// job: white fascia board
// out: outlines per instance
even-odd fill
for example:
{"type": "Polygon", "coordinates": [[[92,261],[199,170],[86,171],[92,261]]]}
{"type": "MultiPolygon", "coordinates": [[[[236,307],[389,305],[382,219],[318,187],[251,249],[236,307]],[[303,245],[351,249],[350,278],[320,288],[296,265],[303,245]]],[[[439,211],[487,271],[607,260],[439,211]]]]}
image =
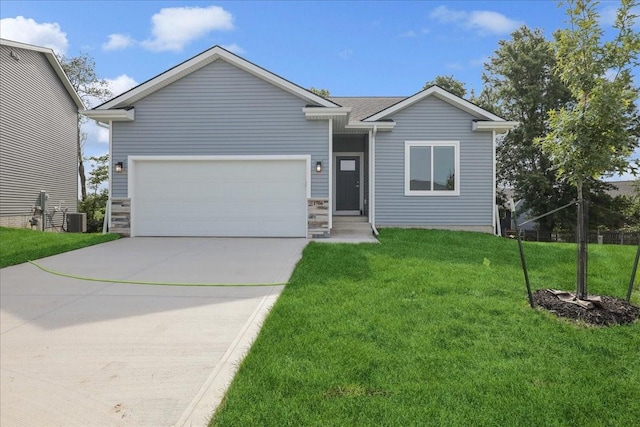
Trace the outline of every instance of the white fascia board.
{"type": "Polygon", "coordinates": [[[218,46],[214,47],[172,68],[101,105],[95,108],[101,110],[125,106],[129,105],[138,100],[199,69],[217,60],[222,59],[241,69],[278,87],[310,102],[326,107],[339,107],[338,105],[282,78],[218,46]]]}
{"type": "Polygon", "coordinates": [[[504,133],[519,126],[520,123],[516,121],[473,121],[472,124],[472,131],[493,131],[497,133],[504,133]]]}
{"type": "Polygon", "coordinates": [[[96,121],[105,123],[121,121],[135,121],[135,108],[126,109],[102,110],[81,110],[80,113],[81,114],[96,121]]]}
{"type": "Polygon", "coordinates": [[[74,89],[56,56],[52,49],[18,42],[5,39],[0,39],[0,45],[3,45],[11,47],[43,53],[74,102],[79,110],[82,110],[86,108],[82,100],[74,89]]]}
{"type": "Polygon", "coordinates": [[[372,129],[376,126],[378,131],[389,131],[396,127],[396,122],[392,121],[374,122],[362,122],[350,121],[345,127],[345,129],[368,129],[366,130],[372,129]]]}
{"type": "Polygon", "coordinates": [[[334,107],[336,108],[328,107],[303,107],[302,110],[308,120],[321,120],[330,119],[336,117],[341,117],[348,116],[351,111],[351,107],[334,107]]]}
{"type": "Polygon", "coordinates": [[[430,96],[434,96],[452,105],[477,117],[488,120],[501,121],[505,121],[501,117],[497,116],[482,108],[464,99],[454,95],[437,86],[432,86],[410,97],[379,112],[363,120],[367,122],[380,120],[406,108],[430,96]]]}

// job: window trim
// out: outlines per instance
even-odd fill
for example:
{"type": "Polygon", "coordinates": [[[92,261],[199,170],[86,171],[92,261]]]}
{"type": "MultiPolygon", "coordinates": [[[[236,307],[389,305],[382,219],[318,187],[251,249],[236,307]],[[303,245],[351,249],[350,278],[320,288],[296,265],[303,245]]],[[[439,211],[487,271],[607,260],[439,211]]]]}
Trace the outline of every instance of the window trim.
{"type": "Polygon", "coordinates": [[[404,190],[405,196],[460,196],[460,141],[454,141],[438,140],[440,141],[405,141],[405,153],[404,166],[405,170],[404,185],[404,190]],[[432,147],[431,163],[432,183],[434,170],[433,165],[434,158],[433,153],[433,147],[437,146],[444,147],[454,147],[455,186],[455,190],[451,191],[421,190],[410,190],[410,155],[411,147],[432,147]]]}

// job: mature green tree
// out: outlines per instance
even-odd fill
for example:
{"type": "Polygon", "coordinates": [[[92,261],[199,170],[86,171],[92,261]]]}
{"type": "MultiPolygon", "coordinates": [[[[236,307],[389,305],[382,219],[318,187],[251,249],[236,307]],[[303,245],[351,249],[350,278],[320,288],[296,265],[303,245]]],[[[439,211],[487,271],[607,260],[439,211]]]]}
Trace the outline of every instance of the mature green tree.
{"type": "Polygon", "coordinates": [[[556,72],[570,91],[574,100],[571,104],[549,111],[548,117],[550,132],[539,140],[540,146],[549,157],[559,177],[566,180],[576,189],[578,200],[578,236],[579,243],[577,297],[582,300],[587,298],[587,251],[585,234],[584,195],[588,182],[605,174],[626,171],[630,165],[628,159],[638,144],[637,125],[634,104],[638,98],[638,89],[633,87],[632,72],[637,65],[640,52],[640,34],[633,29],[636,16],[631,12],[639,3],[634,0],[621,0],[614,27],[618,31],[611,41],[604,41],[597,10],[597,2],[592,0],[568,0],[560,3],[566,4],[569,28],[556,31],[554,46],[556,61],[556,72]]]}
{"type": "MultiPolygon", "coordinates": [[[[568,184],[551,169],[551,160],[534,141],[549,132],[546,111],[566,105],[572,99],[569,91],[553,71],[556,62],[551,42],[545,39],[542,29],[532,30],[524,25],[511,34],[510,40],[501,40],[497,49],[486,64],[482,78],[485,86],[479,98],[475,102],[507,119],[520,122],[520,126],[512,130],[497,145],[497,181],[501,186],[513,187],[515,199],[523,199],[522,210],[531,212],[533,216],[541,215],[570,202],[573,198],[568,184]]],[[[537,223],[542,232],[549,233],[563,220],[562,213],[541,218],[537,223]]]]}
{"type": "Polygon", "coordinates": [[[321,89],[313,87],[312,87],[308,90],[315,94],[324,98],[328,98],[330,95],[330,91],[326,89],[322,88],[321,89]]]}
{"type": "Polygon", "coordinates": [[[464,83],[454,78],[452,75],[446,76],[439,75],[435,79],[428,82],[423,86],[423,90],[428,88],[434,85],[438,86],[459,97],[464,98],[467,92],[464,83]]]}
{"type": "MultiPolygon", "coordinates": [[[[111,93],[107,81],[98,77],[95,71],[95,62],[93,58],[86,53],[82,53],[78,56],[69,58],[62,56],[57,57],[71,84],[79,96],[88,108],[97,101],[103,101],[110,97],[111,93]]],[[[78,172],[80,183],[82,201],[87,198],[87,191],[86,176],[84,164],[83,150],[87,135],[82,129],[83,124],[87,121],[86,117],[78,114],[77,131],[77,152],[78,172]]]]}
{"type": "Polygon", "coordinates": [[[108,199],[108,188],[103,188],[103,184],[108,181],[108,153],[101,156],[93,156],[85,159],[92,163],[93,167],[89,173],[89,177],[87,181],[88,187],[91,191],[80,203],[80,211],[87,213],[87,232],[96,232],[101,230],[108,199]]]}

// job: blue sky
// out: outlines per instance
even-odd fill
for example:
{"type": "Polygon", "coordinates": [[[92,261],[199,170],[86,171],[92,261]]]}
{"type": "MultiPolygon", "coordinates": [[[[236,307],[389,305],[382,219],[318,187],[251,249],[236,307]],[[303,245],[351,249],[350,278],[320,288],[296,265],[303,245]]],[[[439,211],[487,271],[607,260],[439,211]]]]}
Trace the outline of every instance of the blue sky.
{"type": "MultiPolygon", "coordinates": [[[[259,65],[303,87],[327,88],[335,96],[407,96],[419,91],[426,82],[439,75],[452,75],[478,93],[482,90],[481,78],[484,62],[497,49],[499,40],[508,39],[511,32],[522,25],[544,29],[549,38],[555,29],[564,27],[565,14],[555,1],[415,1],[411,2],[355,1],[296,1],[278,2],[256,1],[90,1],[2,1],[0,9],[0,34],[5,38],[49,47],[70,57],[85,51],[95,59],[98,75],[109,80],[115,93],[121,92],[158,74],[214,45],[220,45],[259,65]]],[[[86,152],[91,155],[106,152],[106,135],[97,128],[90,128],[86,152]]],[[[603,1],[599,7],[605,28],[612,22],[618,1],[603,1]]]]}

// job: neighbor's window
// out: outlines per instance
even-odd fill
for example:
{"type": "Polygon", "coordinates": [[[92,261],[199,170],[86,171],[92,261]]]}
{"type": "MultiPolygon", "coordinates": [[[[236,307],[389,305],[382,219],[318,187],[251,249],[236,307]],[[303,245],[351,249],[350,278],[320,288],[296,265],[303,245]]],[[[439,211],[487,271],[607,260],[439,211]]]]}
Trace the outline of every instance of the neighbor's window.
{"type": "Polygon", "coordinates": [[[421,141],[406,141],[405,146],[405,195],[459,195],[459,141],[439,141],[435,142],[421,141]]]}

